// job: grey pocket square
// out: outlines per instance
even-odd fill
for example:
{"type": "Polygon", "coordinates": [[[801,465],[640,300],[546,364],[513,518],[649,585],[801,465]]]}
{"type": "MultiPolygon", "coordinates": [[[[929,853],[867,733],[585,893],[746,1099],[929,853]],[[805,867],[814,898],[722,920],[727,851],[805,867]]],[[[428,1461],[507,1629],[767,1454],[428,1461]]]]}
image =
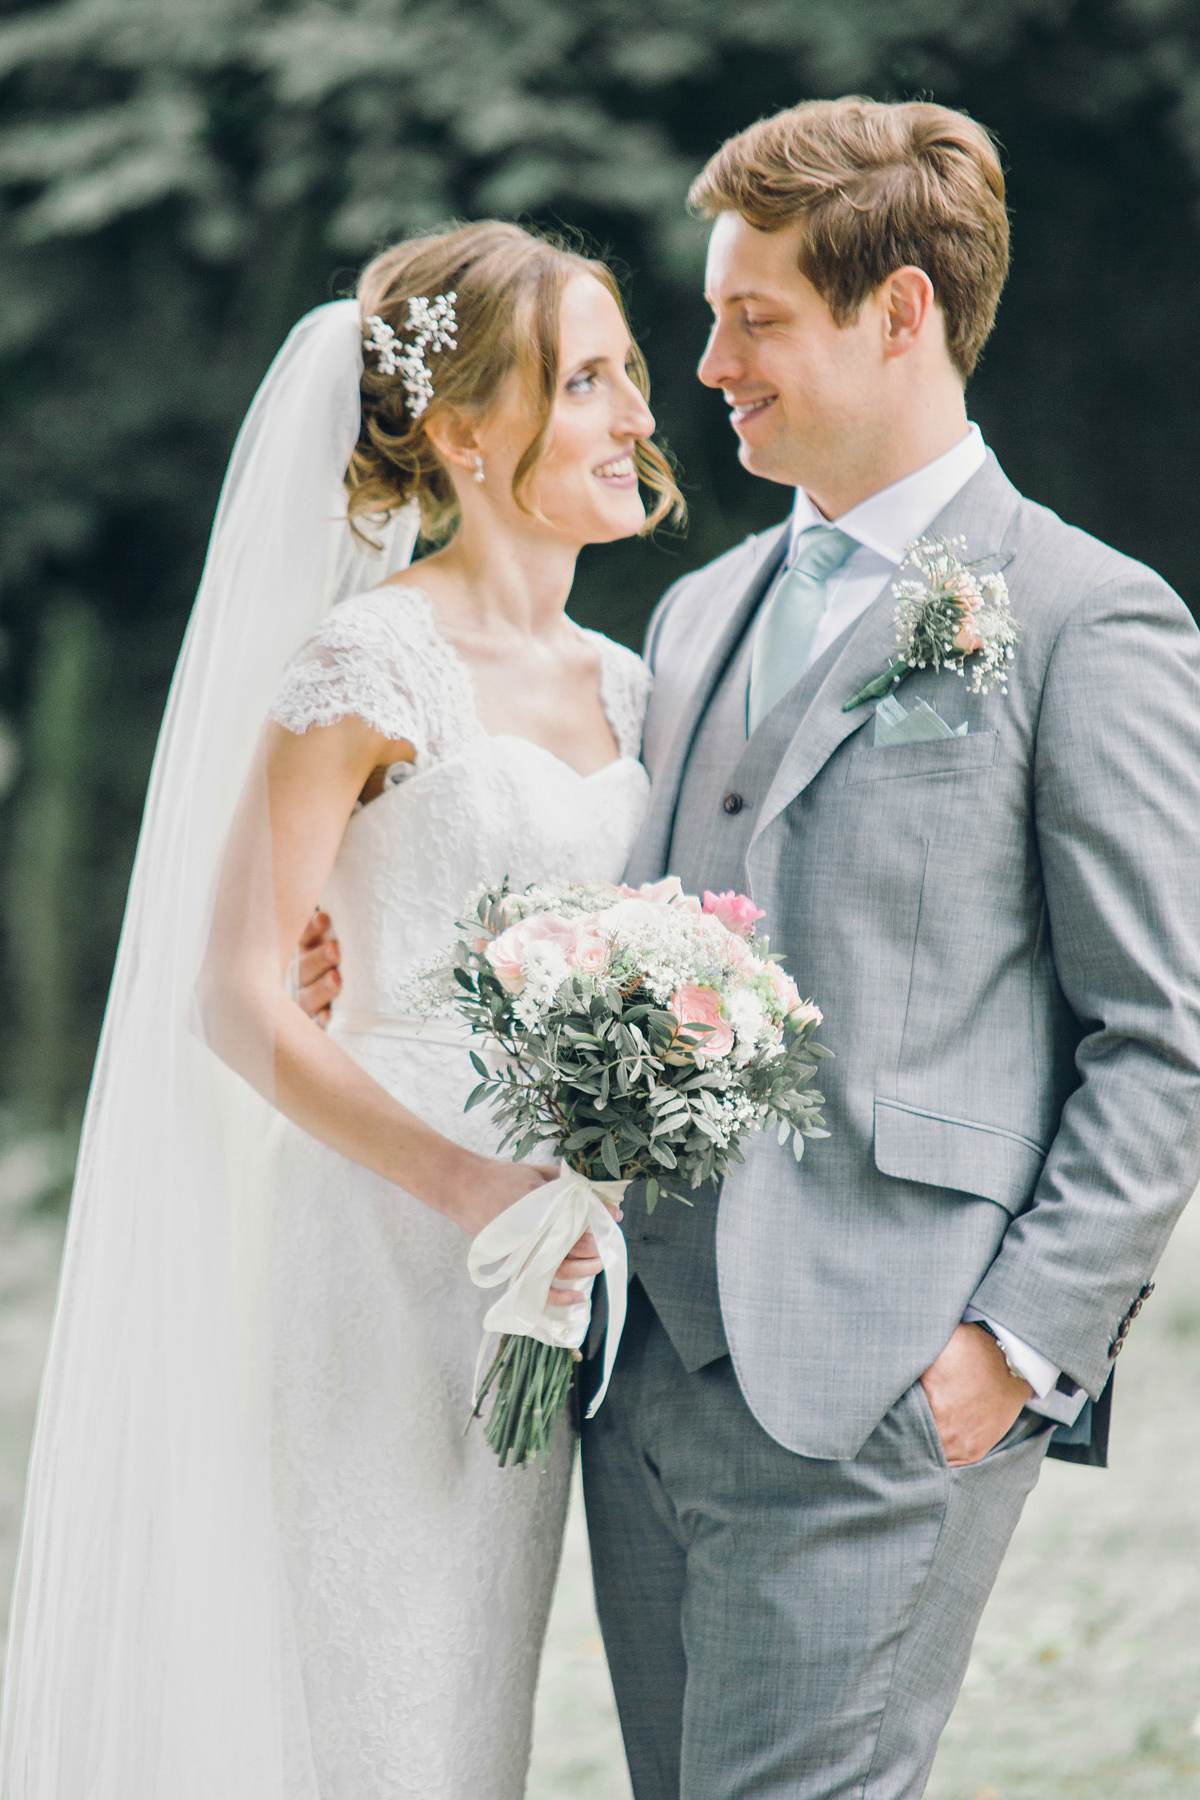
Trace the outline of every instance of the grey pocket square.
{"type": "Polygon", "coordinates": [[[967,736],[968,722],[964,721],[954,729],[945,722],[937,711],[922,699],[917,699],[911,709],[907,709],[892,695],[887,695],[875,708],[873,748],[886,748],[938,739],[967,736]]]}

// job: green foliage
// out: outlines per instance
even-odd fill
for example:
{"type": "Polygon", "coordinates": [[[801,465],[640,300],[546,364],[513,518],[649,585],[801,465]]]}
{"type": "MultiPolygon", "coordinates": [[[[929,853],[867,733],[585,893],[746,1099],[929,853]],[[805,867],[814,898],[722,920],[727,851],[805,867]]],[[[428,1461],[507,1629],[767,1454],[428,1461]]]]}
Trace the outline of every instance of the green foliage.
{"type": "Polygon", "coordinates": [[[1200,267],[1194,200],[1200,157],[1200,22],[1186,0],[771,0],[345,0],[321,5],[290,0],[25,0],[0,13],[0,501],[6,520],[0,567],[8,662],[0,677],[0,710],[17,723],[25,766],[4,818],[9,1086],[50,1126],[77,1107],[103,999],[155,731],[228,449],[247,400],[283,335],[302,310],[350,287],[359,264],[380,242],[453,216],[502,213],[581,227],[633,270],[634,318],[649,355],[660,422],[683,461],[694,519],[686,544],[617,547],[585,557],[577,590],[579,616],[635,643],[654,597],[677,574],[780,515],[787,498],[738,469],[721,407],[691,376],[705,325],[697,290],[702,234],[682,209],[688,180],[724,135],[804,95],[859,89],[891,97],[921,92],[970,109],[1000,132],[1011,162],[1017,262],[995,341],[971,390],[974,413],[1020,486],[1163,570],[1194,597],[1190,492],[1200,430],[1191,320],[1200,267]],[[62,621],[86,619],[88,658],[67,723],[46,724],[65,658],[62,621]]]}

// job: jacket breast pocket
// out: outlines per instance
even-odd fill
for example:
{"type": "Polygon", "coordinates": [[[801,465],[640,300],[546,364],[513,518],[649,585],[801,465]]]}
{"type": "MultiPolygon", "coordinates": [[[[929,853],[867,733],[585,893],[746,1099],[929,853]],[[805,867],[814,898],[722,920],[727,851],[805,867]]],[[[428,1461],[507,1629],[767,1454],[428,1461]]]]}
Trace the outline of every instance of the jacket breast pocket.
{"type": "Polygon", "coordinates": [[[1012,1214],[1020,1213],[1030,1199],[1047,1153],[1036,1141],[1012,1130],[921,1109],[900,1101],[875,1096],[874,1109],[874,1158],[877,1169],[889,1176],[976,1195],[999,1204],[1012,1214]]]}
{"type": "Polygon", "coordinates": [[[991,730],[954,737],[890,746],[875,747],[864,741],[849,762],[845,781],[850,783],[918,776],[951,776],[988,769],[994,764],[998,742],[998,732],[991,730]]]}

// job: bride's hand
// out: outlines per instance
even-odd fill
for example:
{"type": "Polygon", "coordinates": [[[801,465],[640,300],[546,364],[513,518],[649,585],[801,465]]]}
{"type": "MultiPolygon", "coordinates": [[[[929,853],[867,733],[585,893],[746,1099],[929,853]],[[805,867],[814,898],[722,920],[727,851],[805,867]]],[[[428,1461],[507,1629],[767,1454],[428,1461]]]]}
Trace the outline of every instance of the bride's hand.
{"type": "Polygon", "coordinates": [[[474,1237],[497,1217],[537,1186],[556,1179],[560,1171],[556,1166],[518,1163],[499,1158],[473,1156],[465,1171],[457,1173],[454,1204],[446,1209],[461,1228],[474,1237]]]}
{"type": "MultiPolygon", "coordinates": [[[[460,1226],[473,1236],[537,1186],[557,1178],[561,1170],[554,1166],[510,1162],[502,1159],[478,1158],[470,1179],[464,1183],[453,1215],[460,1226]]],[[[556,1272],[555,1284],[550,1288],[548,1298],[551,1305],[568,1307],[579,1303],[581,1291],[571,1284],[591,1279],[602,1271],[603,1266],[593,1234],[589,1230],[578,1240],[556,1272]]],[[[620,1208],[605,1201],[614,1219],[619,1221],[622,1216],[620,1208]]]]}

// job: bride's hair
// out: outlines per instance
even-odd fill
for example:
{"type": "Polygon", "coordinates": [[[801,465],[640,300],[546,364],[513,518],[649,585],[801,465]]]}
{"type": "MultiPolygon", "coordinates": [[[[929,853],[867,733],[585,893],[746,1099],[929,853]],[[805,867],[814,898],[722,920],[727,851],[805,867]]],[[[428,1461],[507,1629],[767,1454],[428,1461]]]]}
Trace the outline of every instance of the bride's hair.
{"type": "MultiPolygon", "coordinates": [[[[415,498],[420,504],[423,536],[437,541],[449,535],[457,522],[458,506],[453,484],[424,427],[442,406],[482,416],[496,400],[504,380],[515,367],[525,377],[538,409],[539,427],[517,463],[512,486],[516,503],[529,511],[524,499],[547,440],[557,386],[560,297],[570,276],[585,271],[603,284],[625,316],[617,279],[603,262],[585,257],[548,238],[508,223],[487,221],[405,241],[381,253],[363,270],[357,292],[364,321],[378,315],[405,344],[409,299],[454,294],[457,348],[426,356],[435,396],[415,418],[401,373],[383,374],[369,356],[361,383],[362,428],[346,474],[350,522],[367,521],[415,498]]],[[[639,479],[655,498],[643,528],[647,533],[666,518],[681,522],[686,508],[665,452],[648,439],[633,449],[639,479]]],[[[631,376],[644,396],[650,391],[645,361],[634,345],[631,376]]]]}

